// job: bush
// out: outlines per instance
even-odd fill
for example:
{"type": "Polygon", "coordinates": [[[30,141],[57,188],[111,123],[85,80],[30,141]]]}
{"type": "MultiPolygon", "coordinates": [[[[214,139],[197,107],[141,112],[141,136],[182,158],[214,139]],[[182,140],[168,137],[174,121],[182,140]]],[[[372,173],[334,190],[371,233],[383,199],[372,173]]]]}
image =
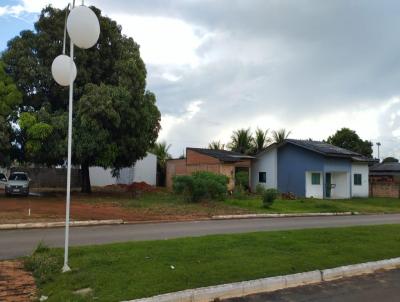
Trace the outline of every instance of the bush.
{"type": "Polygon", "coordinates": [[[240,171],[236,173],[235,174],[235,184],[236,186],[240,186],[244,189],[248,189],[249,185],[249,175],[248,171],[240,171]]]}
{"type": "Polygon", "coordinates": [[[233,197],[236,199],[243,199],[247,196],[246,193],[245,189],[240,185],[236,185],[233,191],[233,197]]]}
{"type": "Polygon", "coordinates": [[[184,195],[188,201],[197,202],[203,199],[222,200],[226,196],[227,192],[227,184],[229,180],[227,176],[208,172],[196,172],[191,175],[177,176],[173,177],[173,189],[175,193],[184,195]]]}
{"type": "Polygon", "coordinates": [[[51,252],[50,249],[41,242],[37,247],[32,255],[24,260],[24,266],[26,270],[31,271],[38,285],[41,285],[49,281],[53,280],[55,274],[61,272],[62,262],[62,258],[58,257],[51,252]]]}
{"type": "Polygon", "coordinates": [[[259,195],[263,195],[265,193],[266,189],[262,184],[257,184],[256,187],[256,194],[259,195]]]}
{"type": "Polygon", "coordinates": [[[263,206],[266,208],[270,208],[277,197],[278,195],[278,191],[275,189],[266,189],[263,195],[263,206]]]}

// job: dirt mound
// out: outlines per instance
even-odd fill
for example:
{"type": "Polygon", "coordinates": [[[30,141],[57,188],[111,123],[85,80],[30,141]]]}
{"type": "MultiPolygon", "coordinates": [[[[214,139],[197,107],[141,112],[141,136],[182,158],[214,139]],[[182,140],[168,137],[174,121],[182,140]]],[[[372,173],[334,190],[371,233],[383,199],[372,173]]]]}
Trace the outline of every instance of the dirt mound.
{"type": "Polygon", "coordinates": [[[131,192],[156,192],[157,188],[154,186],[150,185],[145,182],[133,182],[133,183],[126,185],[128,184],[116,184],[105,186],[106,189],[115,190],[121,190],[131,192]]]}

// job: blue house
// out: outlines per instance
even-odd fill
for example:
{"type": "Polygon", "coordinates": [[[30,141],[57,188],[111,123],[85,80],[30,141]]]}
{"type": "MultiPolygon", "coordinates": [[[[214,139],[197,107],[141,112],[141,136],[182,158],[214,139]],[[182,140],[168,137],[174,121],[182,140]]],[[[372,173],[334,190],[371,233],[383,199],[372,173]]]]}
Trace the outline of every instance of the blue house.
{"type": "Polygon", "coordinates": [[[290,192],[299,197],[330,198],[335,199],[357,197],[368,197],[369,190],[368,175],[370,159],[357,153],[322,142],[309,140],[304,140],[286,139],[283,143],[270,145],[266,150],[258,154],[252,163],[251,170],[251,186],[254,191],[257,185],[261,185],[267,188],[275,188],[284,193],[290,192]]]}

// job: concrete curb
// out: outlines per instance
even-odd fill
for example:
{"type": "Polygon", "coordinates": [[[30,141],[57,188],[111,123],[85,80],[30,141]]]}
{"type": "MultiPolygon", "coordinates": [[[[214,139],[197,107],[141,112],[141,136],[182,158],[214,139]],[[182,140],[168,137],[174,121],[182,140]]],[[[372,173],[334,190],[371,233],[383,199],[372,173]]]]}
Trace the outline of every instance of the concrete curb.
{"type": "MultiPolygon", "coordinates": [[[[0,224],[0,230],[25,229],[42,228],[50,228],[63,227],[65,226],[65,222],[45,222],[43,223],[29,223],[7,224],[0,224]]],[[[100,220],[78,221],[70,221],[70,225],[71,227],[76,226],[88,226],[103,225],[107,225],[124,224],[123,220],[119,219],[117,220],[100,220]]]]}
{"type": "Polygon", "coordinates": [[[233,219],[239,219],[260,218],[271,218],[292,217],[299,217],[332,216],[343,216],[360,215],[360,213],[358,212],[339,212],[337,213],[287,213],[255,214],[251,214],[229,215],[220,215],[212,216],[211,220],[212,219],[216,220],[233,219]]]}
{"type": "Polygon", "coordinates": [[[248,281],[232,283],[187,290],[171,293],[164,294],[147,298],[124,301],[125,302],[209,302],[215,299],[224,299],[238,297],[242,297],[247,295],[273,291],[300,286],[335,280],[342,278],[356,276],[364,274],[369,274],[378,271],[400,268],[400,257],[391,259],[339,267],[330,269],[318,270],[295,274],[280,276],[266,278],[248,281]]]}

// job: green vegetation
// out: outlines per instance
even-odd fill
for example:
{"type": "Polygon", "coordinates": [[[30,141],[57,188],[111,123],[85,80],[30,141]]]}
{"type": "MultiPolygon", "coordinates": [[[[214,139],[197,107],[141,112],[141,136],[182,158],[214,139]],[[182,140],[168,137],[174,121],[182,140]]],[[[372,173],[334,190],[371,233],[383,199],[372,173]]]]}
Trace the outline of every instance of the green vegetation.
{"type": "Polygon", "coordinates": [[[60,273],[63,253],[62,249],[41,250],[38,254],[28,258],[35,277],[40,276],[41,280],[38,284],[41,294],[50,296],[48,301],[119,301],[155,295],[179,290],[279,275],[301,272],[400,256],[400,225],[301,230],[213,236],[145,242],[131,242],[98,246],[74,247],[70,249],[70,264],[73,271],[65,274],[60,273]],[[88,287],[93,289],[93,294],[85,298],[76,296],[73,291],[88,287]],[[38,259],[51,258],[52,268],[58,262],[58,270],[42,268],[49,263],[38,259]]]}
{"type": "Polygon", "coordinates": [[[217,200],[223,200],[227,193],[227,189],[228,177],[222,175],[209,172],[204,172],[200,171],[189,175],[175,176],[173,179],[173,188],[175,193],[184,195],[188,201],[195,202],[206,199],[217,200]]]}
{"type": "MultiPolygon", "coordinates": [[[[160,113],[156,105],[156,96],[146,88],[146,67],[140,55],[139,46],[133,39],[122,34],[121,26],[111,19],[103,15],[100,10],[91,6],[97,16],[101,25],[101,34],[96,46],[86,50],[76,49],[76,64],[79,71],[74,86],[74,134],[73,143],[74,165],[82,165],[82,191],[87,193],[91,191],[89,172],[89,166],[101,166],[105,168],[119,169],[132,165],[139,159],[143,158],[156,141],[160,127],[160,113]]],[[[14,116],[12,122],[20,126],[11,128],[13,141],[19,152],[15,159],[52,166],[63,163],[67,150],[66,145],[68,102],[68,89],[57,85],[52,78],[50,66],[53,60],[62,50],[61,40],[65,18],[65,11],[47,5],[42,11],[32,30],[25,30],[8,42],[7,47],[1,54],[1,59],[8,74],[22,94],[22,102],[15,91],[15,101],[10,98],[7,102],[12,112],[6,114],[7,123],[14,116]]],[[[1,133],[4,119],[0,117],[0,149],[3,142],[1,133]]],[[[2,85],[0,84],[0,113],[2,109],[2,85]]],[[[13,85],[7,85],[9,90],[14,90],[13,85]]],[[[4,77],[0,71],[0,83],[4,77]]]]}
{"type": "Polygon", "coordinates": [[[237,171],[239,172],[235,173],[235,185],[238,186],[243,187],[241,188],[248,189],[249,187],[249,172],[247,171],[237,171]]]}
{"type": "Polygon", "coordinates": [[[271,189],[266,189],[262,197],[263,207],[266,208],[271,208],[271,207],[278,196],[279,192],[275,189],[269,188],[271,189]]]}
{"type": "Polygon", "coordinates": [[[400,200],[393,198],[357,198],[342,200],[332,200],[310,199],[283,200],[279,199],[276,200],[270,208],[263,208],[263,203],[259,196],[254,195],[250,195],[244,199],[227,199],[225,203],[232,206],[237,206],[255,212],[280,213],[305,213],[328,212],[349,212],[372,213],[400,213],[400,200]]]}

